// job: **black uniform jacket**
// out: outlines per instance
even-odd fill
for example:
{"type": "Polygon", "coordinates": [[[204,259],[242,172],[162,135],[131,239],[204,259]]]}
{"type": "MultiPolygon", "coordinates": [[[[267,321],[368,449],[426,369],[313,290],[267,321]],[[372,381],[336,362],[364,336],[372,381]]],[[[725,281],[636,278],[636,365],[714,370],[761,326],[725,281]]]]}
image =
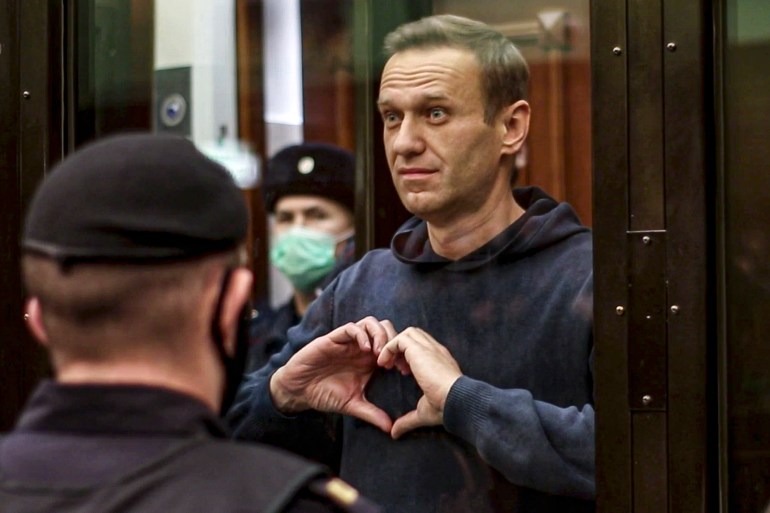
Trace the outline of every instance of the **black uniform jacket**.
{"type": "Polygon", "coordinates": [[[275,512],[378,511],[342,481],[328,477],[323,467],[268,447],[227,442],[225,430],[216,415],[202,403],[192,397],[159,388],[140,386],[63,385],[48,381],[39,386],[28,403],[14,430],[0,440],[0,503],[3,513],[68,512],[240,512],[275,512]]]}

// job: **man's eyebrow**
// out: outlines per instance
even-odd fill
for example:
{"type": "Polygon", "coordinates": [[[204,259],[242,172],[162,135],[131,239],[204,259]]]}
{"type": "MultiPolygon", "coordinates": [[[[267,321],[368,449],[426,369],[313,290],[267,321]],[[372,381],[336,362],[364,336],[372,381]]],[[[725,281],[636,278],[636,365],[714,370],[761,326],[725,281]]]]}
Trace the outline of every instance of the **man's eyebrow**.
{"type": "MultiPolygon", "coordinates": [[[[450,100],[451,96],[443,92],[428,92],[422,94],[418,97],[417,101],[424,103],[426,102],[439,101],[450,100]]],[[[388,97],[381,97],[377,99],[376,105],[381,106],[387,106],[391,103],[388,97]]]]}

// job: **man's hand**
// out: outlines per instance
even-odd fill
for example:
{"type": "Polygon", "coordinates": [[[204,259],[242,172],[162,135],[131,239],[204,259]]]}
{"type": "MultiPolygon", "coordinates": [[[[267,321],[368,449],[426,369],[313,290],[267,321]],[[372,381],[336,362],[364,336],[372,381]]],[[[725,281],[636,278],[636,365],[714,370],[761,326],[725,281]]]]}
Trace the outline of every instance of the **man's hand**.
{"type": "Polygon", "coordinates": [[[390,321],[379,321],[371,316],[356,322],[341,326],[329,333],[312,341],[299,351],[282,367],[273,374],[270,383],[270,392],[277,409],[286,414],[296,413],[309,409],[355,416],[376,426],[389,433],[393,423],[388,414],[364,398],[364,390],[377,365],[377,356],[381,350],[396,333],[390,321]]]}
{"type": "Polygon", "coordinates": [[[423,394],[414,410],[405,414],[394,422],[391,431],[391,436],[396,439],[410,430],[425,426],[441,425],[443,421],[443,411],[447,396],[452,385],[462,374],[458,364],[447,349],[421,328],[410,327],[391,339],[383,348],[377,360],[378,365],[390,369],[396,366],[403,372],[407,369],[412,373],[423,394]]]}

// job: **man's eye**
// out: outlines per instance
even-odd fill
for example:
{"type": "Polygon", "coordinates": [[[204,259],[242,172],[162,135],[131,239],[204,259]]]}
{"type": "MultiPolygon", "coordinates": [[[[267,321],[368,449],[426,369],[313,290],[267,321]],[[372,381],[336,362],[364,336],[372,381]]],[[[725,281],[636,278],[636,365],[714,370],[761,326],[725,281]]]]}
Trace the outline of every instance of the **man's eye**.
{"type": "Polygon", "coordinates": [[[441,108],[433,108],[429,110],[429,115],[431,119],[436,120],[441,119],[446,116],[446,112],[441,108]]]}
{"type": "Polygon", "coordinates": [[[284,215],[278,214],[276,217],[275,222],[279,224],[290,223],[292,222],[292,216],[290,215],[284,215]]]}
{"type": "Polygon", "coordinates": [[[323,211],[319,210],[314,210],[307,213],[306,216],[308,219],[321,220],[327,219],[329,217],[327,213],[323,211]]]}
{"type": "Polygon", "coordinates": [[[391,112],[384,112],[382,115],[383,121],[387,124],[393,124],[398,122],[398,117],[395,113],[391,112]]]}

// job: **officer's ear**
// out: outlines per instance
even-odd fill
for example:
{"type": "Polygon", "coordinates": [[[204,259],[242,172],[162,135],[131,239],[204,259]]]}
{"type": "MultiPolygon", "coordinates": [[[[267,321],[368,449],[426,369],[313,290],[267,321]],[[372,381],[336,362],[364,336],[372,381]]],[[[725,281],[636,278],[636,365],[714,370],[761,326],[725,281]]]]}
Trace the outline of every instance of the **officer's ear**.
{"type": "Polygon", "coordinates": [[[222,299],[222,303],[219,322],[226,352],[230,355],[234,354],[239,319],[243,308],[250,297],[253,279],[253,275],[251,271],[244,267],[240,267],[233,270],[226,285],[226,290],[222,299]]]}
{"type": "Polygon", "coordinates": [[[42,311],[39,299],[36,297],[31,297],[26,301],[25,310],[25,319],[29,330],[36,340],[42,345],[47,346],[49,341],[47,331],[43,322],[42,315],[42,311]]]}

